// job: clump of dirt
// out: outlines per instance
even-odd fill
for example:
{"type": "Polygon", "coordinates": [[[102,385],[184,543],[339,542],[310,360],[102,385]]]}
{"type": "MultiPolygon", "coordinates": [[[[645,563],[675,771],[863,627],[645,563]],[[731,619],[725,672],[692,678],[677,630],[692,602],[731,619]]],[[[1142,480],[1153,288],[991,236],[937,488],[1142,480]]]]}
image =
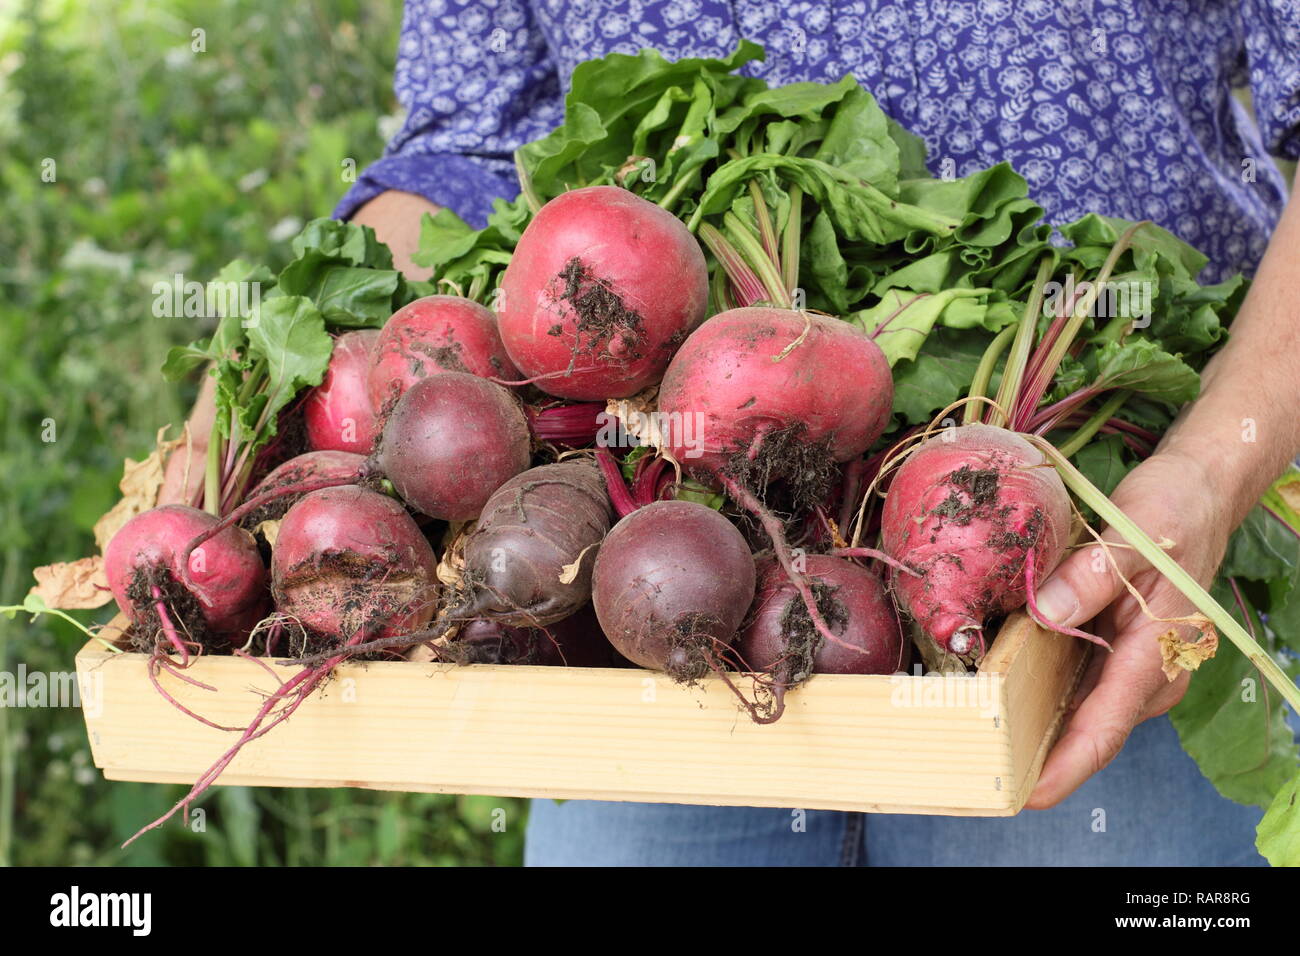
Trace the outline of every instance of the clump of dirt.
{"type": "MultiPolygon", "coordinates": [[[[794,685],[806,679],[813,671],[815,655],[826,640],[818,631],[802,598],[796,595],[789,600],[783,609],[780,621],[781,632],[786,642],[786,652],[775,677],[784,685],[794,685]]],[[[811,577],[809,583],[819,612],[832,632],[837,634],[848,622],[848,609],[835,595],[838,589],[811,577]]]]}
{"type": "Polygon", "coordinates": [[[770,507],[777,506],[794,514],[801,514],[826,501],[832,484],[840,475],[831,453],[829,437],[817,442],[809,442],[805,440],[806,426],[799,422],[790,426],[765,432],[756,447],[735,452],[722,469],[723,474],[751,492],[762,502],[770,507]],[[779,501],[773,501],[769,487],[778,482],[780,486],[779,501]]]}
{"type": "Polygon", "coordinates": [[[670,630],[668,662],[666,671],[675,681],[685,684],[694,684],[720,667],[715,650],[716,641],[714,635],[720,627],[720,622],[708,615],[696,613],[682,616],[670,630]]]}
{"type": "Polygon", "coordinates": [[[1040,538],[1045,520],[1041,509],[1035,508],[1031,514],[1022,531],[1006,528],[990,535],[987,543],[998,552],[1018,551],[1023,552],[1035,546],[1040,538]]]}
{"type": "MultiPolygon", "coordinates": [[[[963,465],[951,473],[943,480],[954,488],[938,506],[931,509],[930,513],[950,521],[959,526],[965,526],[977,519],[994,519],[998,511],[999,475],[996,469],[976,469],[963,465]]],[[[1009,505],[1000,509],[1003,517],[1012,510],[1009,505]]]]}
{"type": "MultiPolygon", "coordinates": [[[[461,357],[461,348],[458,342],[444,346],[432,346],[424,343],[414,342],[409,345],[410,351],[424,355],[436,366],[446,371],[469,372],[461,357]]],[[[412,358],[411,365],[412,374],[419,375],[424,371],[423,364],[412,358]]]]}
{"type": "Polygon", "coordinates": [[[172,646],[164,634],[162,620],[156,605],[161,601],[173,628],[181,640],[194,642],[207,647],[210,638],[199,600],[163,567],[154,565],[136,567],[127,588],[127,596],[134,610],[134,625],[129,631],[133,649],[151,655],[161,646],[165,652],[170,652],[172,646]],[[161,597],[155,597],[152,590],[156,587],[161,597]]]}
{"type": "MultiPolygon", "coordinates": [[[[643,357],[642,348],[645,340],[644,319],[638,311],[628,307],[606,280],[594,275],[578,257],[572,257],[557,275],[565,283],[559,298],[569,304],[576,318],[575,327],[576,333],[572,365],[581,354],[595,352],[618,338],[620,359],[635,360],[643,357]],[[585,345],[581,344],[584,335],[588,339],[585,345]]],[[[557,334],[553,328],[550,334],[557,334]]]]}

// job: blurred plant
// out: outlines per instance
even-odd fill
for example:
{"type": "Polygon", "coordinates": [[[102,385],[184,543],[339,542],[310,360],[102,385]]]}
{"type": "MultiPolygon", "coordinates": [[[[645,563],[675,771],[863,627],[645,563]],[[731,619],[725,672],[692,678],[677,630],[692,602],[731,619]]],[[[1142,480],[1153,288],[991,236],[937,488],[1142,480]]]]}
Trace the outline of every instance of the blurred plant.
{"type": "MultiPolygon", "coordinates": [[[[269,7],[252,0],[120,0],[84,6],[52,0],[25,0],[0,8],[0,475],[0,603],[22,600],[32,566],[91,553],[93,522],[114,502],[123,457],[147,454],[159,424],[181,421],[192,397],[164,384],[158,371],[168,346],[203,335],[202,319],[154,318],[152,285],[179,272],[202,281],[236,255],[276,265],[285,247],[269,237],[329,211],[346,187],[344,170],[362,168],[382,151],[381,122],[396,110],[390,88],[401,4],[354,0],[294,0],[269,7]]],[[[191,820],[120,852],[120,840],[175,801],[179,788],[108,782],[92,767],[78,710],[0,708],[0,864],[500,864],[520,859],[525,805],[518,800],[337,790],[219,789],[203,802],[203,831],[191,820]]],[[[0,670],[67,671],[83,637],[56,619],[0,619],[0,670]]]]}

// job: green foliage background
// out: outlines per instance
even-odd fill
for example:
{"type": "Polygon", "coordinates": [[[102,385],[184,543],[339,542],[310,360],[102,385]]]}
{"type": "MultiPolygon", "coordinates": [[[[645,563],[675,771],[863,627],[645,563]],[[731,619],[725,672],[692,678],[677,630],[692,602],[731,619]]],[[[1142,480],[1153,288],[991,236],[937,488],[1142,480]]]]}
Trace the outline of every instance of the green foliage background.
{"type": "MultiPolygon", "coordinates": [[[[93,3],[16,0],[0,9],[0,604],[20,602],[35,565],[92,553],[92,525],[115,501],[123,457],[147,455],[159,425],[182,420],[195,391],[166,386],[157,372],[168,347],[209,333],[193,319],[153,317],[151,286],[178,273],[202,281],[236,255],[278,267],[303,221],[328,213],[343,191],[346,159],[359,170],[383,151],[383,124],[396,121],[391,85],[401,3],[354,0],[103,0],[93,3]],[[195,29],[204,30],[205,52],[191,50],[195,29]],[[53,160],[54,182],[41,178],[53,160]],[[42,440],[52,421],[56,441],[42,440]]],[[[79,710],[0,708],[0,864],[234,864],[510,864],[521,858],[525,803],[511,799],[333,790],[216,789],[203,800],[206,828],[201,834],[177,822],[121,851],[120,842],[179,798],[182,788],[106,782],[91,764],[79,710]],[[494,809],[505,810],[506,831],[493,832],[494,809]]],[[[0,618],[0,670],[68,671],[83,636],[54,619],[0,618]]],[[[87,622],[108,620],[111,609],[79,615],[87,622]]]]}

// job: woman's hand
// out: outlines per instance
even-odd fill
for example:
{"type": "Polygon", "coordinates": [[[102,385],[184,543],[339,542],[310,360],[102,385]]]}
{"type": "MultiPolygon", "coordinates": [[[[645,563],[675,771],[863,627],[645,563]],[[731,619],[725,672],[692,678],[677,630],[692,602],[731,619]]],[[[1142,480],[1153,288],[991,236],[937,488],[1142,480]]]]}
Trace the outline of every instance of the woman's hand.
{"type": "MultiPolygon", "coordinates": [[[[1055,805],[1115,758],[1136,724],[1169,711],[1184,695],[1190,676],[1186,672],[1170,683],[1163,672],[1158,636],[1176,627],[1183,640],[1194,640],[1198,632],[1188,625],[1172,625],[1148,616],[1122,582],[1121,573],[1143,597],[1154,618],[1177,618],[1197,613],[1189,601],[1112,532],[1101,536],[1110,546],[1111,562],[1096,542],[1085,543],[1060,566],[1038,592],[1039,610],[1051,621],[1082,628],[1095,618],[1093,630],[1112,644],[1113,654],[1097,647],[1068,715],[1064,734],[1053,749],[1027,805],[1038,810],[1055,805]]],[[[1112,501],[1159,543],[1169,542],[1168,553],[1202,585],[1208,587],[1224,554],[1234,519],[1216,502],[1202,465],[1175,452],[1157,453],[1130,473],[1112,495],[1112,501]]]]}
{"type": "MultiPolygon", "coordinates": [[[[1282,215],[1246,299],[1231,326],[1231,339],[1203,370],[1201,396],[1184,409],[1155,454],[1126,477],[1111,499],[1158,543],[1167,538],[1173,558],[1203,586],[1208,586],[1225,552],[1228,538],[1271,482],[1300,451],[1300,316],[1291,287],[1300,255],[1300,199],[1292,199],[1282,215]]],[[[1114,757],[1135,725],[1170,709],[1184,694],[1190,675],[1169,683],[1163,674],[1157,638],[1171,626],[1148,618],[1107,561],[1093,565],[1096,546],[1084,546],[1058,568],[1039,590],[1038,603],[1046,618],[1082,628],[1096,616],[1093,629],[1112,643],[1114,653],[1098,649],[1076,697],[1062,738],[1051,752],[1027,807],[1044,809],[1061,801],[1114,757]]],[[[1120,570],[1144,598],[1155,617],[1172,618],[1193,613],[1192,605],[1130,549],[1111,548],[1120,570]]]]}

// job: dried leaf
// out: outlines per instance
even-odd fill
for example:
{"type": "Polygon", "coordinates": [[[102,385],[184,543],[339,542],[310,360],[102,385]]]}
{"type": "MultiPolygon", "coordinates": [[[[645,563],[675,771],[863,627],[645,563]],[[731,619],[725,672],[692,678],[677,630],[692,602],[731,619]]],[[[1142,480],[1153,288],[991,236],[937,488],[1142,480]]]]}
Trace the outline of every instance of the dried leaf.
{"type": "Polygon", "coordinates": [[[576,579],[579,573],[582,561],[586,554],[594,548],[599,547],[599,542],[586,546],[573,563],[564,565],[559,576],[559,584],[570,584],[576,579]]]}
{"type": "Polygon", "coordinates": [[[255,529],[255,533],[260,533],[271,547],[274,547],[278,536],[278,531],[281,524],[281,519],[276,519],[272,520],[266,520],[258,524],[255,529]]]}
{"type": "Polygon", "coordinates": [[[667,451],[667,437],[663,434],[661,417],[657,413],[657,386],[653,386],[630,398],[624,399],[611,399],[607,401],[606,414],[617,418],[622,424],[624,429],[642,443],[651,447],[661,456],[672,464],[680,481],[681,471],[680,463],[667,451]]]}
{"type": "Polygon", "coordinates": [[[1162,669],[1168,680],[1172,682],[1184,671],[1195,671],[1205,661],[1214,658],[1220,638],[1208,618],[1198,617],[1187,618],[1184,623],[1190,624],[1199,630],[1199,639],[1195,641],[1185,641],[1180,638],[1177,629],[1171,629],[1158,637],[1162,656],[1162,669]]]}
{"type": "Polygon", "coordinates": [[[163,436],[171,426],[161,427],[157,434],[155,450],[142,461],[138,462],[130,458],[125,459],[123,477],[119,484],[123,497],[94,525],[94,533],[97,545],[102,552],[116,532],[132,518],[155,507],[164,479],[166,458],[172,451],[187,441],[188,428],[184,429],[180,438],[164,442],[163,436]]]}
{"type": "Polygon", "coordinates": [[[444,536],[444,552],[436,570],[437,579],[450,589],[459,590],[463,584],[464,561],[463,550],[466,538],[476,525],[474,521],[462,524],[452,523],[444,536]]]}
{"type": "Polygon", "coordinates": [[[30,590],[42,599],[47,607],[59,609],[89,609],[102,607],[112,601],[113,597],[109,588],[102,557],[97,555],[72,562],[62,562],[35,568],[33,574],[38,584],[30,590]]]}

